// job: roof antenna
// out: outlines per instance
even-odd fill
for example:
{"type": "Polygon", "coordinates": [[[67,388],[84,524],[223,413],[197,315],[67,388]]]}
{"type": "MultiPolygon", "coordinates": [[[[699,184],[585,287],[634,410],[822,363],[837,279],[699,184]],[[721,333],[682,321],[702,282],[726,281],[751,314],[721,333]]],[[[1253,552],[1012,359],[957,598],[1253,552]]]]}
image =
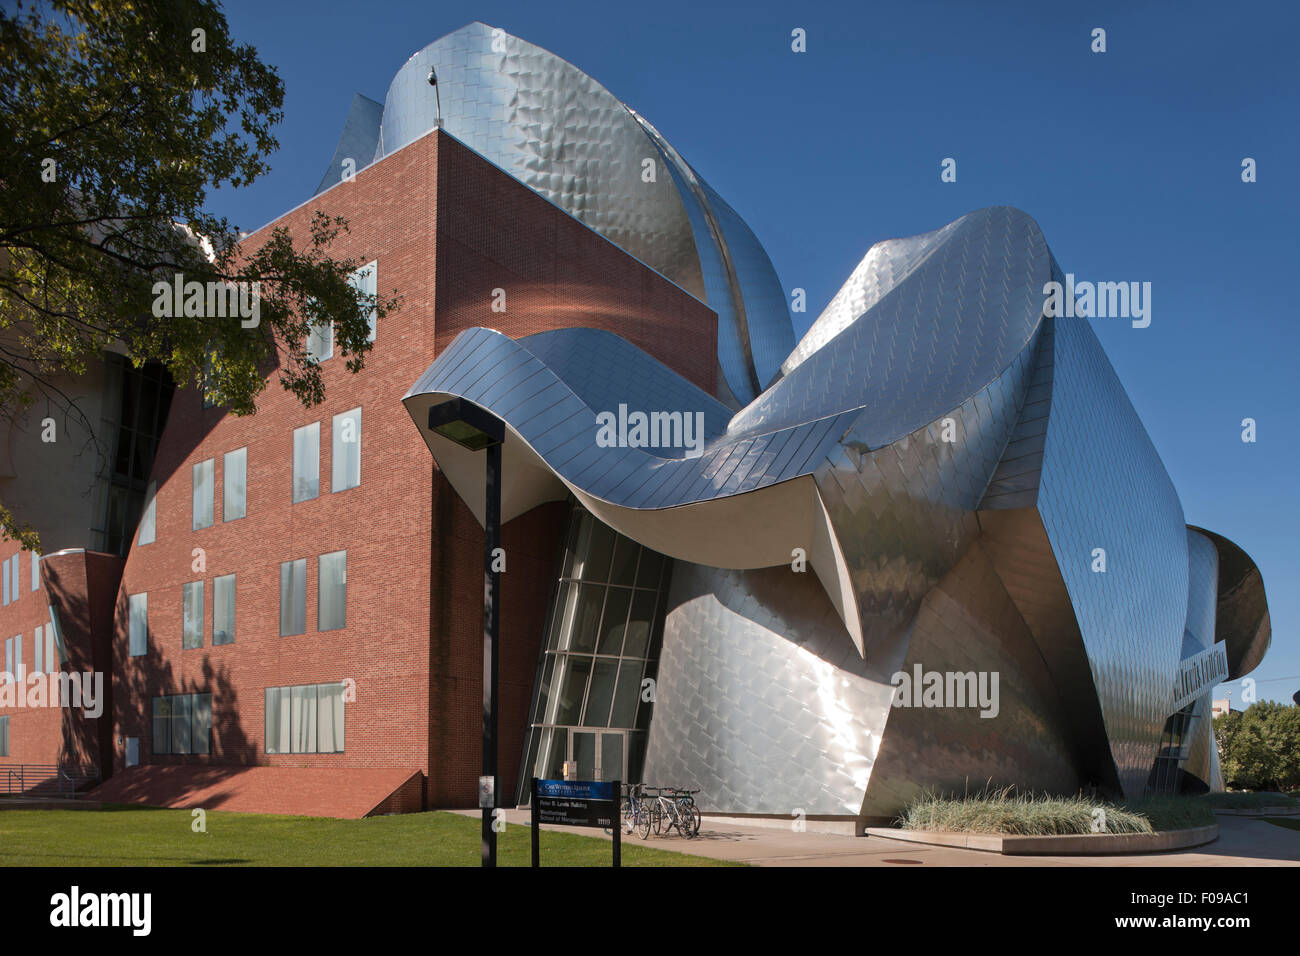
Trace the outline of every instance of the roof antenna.
{"type": "Polygon", "coordinates": [[[435,90],[436,115],[434,125],[434,129],[440,129],[441,127],[440,93],[438,89],[436,72],[435,68],[431,65],[428,75],[428,83],[435,90]]]}

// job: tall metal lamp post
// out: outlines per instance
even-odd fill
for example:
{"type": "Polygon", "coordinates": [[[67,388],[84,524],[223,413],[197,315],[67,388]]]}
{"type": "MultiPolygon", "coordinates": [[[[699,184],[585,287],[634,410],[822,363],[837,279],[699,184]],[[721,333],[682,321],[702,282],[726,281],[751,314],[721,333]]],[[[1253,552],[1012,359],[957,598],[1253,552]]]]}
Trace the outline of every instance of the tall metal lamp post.
{"type": "Polygon", "coordinates": [[[504,439],[504,422],[476,404],[457,398],[431,407],[429,414],[428,429],[472,451],[486,450],[486,473],[483,644],[482,767],[479,791],[479,803],[482,813],[482,867],[496,867],[497,845],[493,814],[499,804],[498,753],[498,717],[499,571],[495,570],[500,540],[502,443],[504,439]]]}

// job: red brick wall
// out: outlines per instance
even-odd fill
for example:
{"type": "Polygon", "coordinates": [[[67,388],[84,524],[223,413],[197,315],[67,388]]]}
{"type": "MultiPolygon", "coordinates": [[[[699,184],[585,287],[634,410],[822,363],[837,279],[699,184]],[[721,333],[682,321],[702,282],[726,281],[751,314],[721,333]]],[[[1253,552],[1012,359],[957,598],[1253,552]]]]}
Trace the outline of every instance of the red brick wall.
{"type": "MultiPolygon", "coordinates": [[[[408,767],[427,772],[427,681],[430,595],[427,590],[432,462],[399,399],[433,358],[432,324],[437,142],[430,136],[276,221],[305,243],[314,210],[346,217],[351,228],[334,242],[332,253],[377,262],[380,290],[402,290],[403,307],[381,323],[364,372],[352,375],[339,351],[321,366],[327,397],[322,405],[306,409],[272,377],[253,416],[239,418],[202,407],[195,389],[178,389],[153,472],[158,485],[156,542],[131,549],[119,598],[115,652],[123,690],[118,696],[119,736],[140,735],[143,763],[264,763],[283,766],[408,767]],[[356,701],[347,705],[345,754],[265,755],[264,751],[264,691],[268,687],[350,680],[356,681],[356,701]],[[150,707],[159,693],[214,693],[212,756],[151,755],[150,707]],[[361,485],[335,494],[330,489],[332,415],[362,407],[361,485]],[[344,548],[348,553],[347,628],[317,632],[317,557],[344,548]],[[314,421],[321,423],[320,496],[313,500],[291,504],[293,430],[314,421]],[[307,558],[306,633],[279,636],[279,564],[307,558]],[[223,453],[247,447],[246,518],[222,522],[223,453]],[[232,645],[212,646],[213,577],[236,573],[236,639],[232,645]],[[194,532],[191,522],[192,464],[215,458],[215,525],[194,532]],[[205,580],[205,646],[182,650],[182,583],[205,580]],[[127,657],[127,595],[149,591],[150,652],[144,657],[127,657]],[[204,548],[206,571],[195,572],[193,548],[204,548]]],[[[269,226],[246,240],[251,251],[269,235],[269,226]]]]}
{"type": "MultiPolygon", "coordinates": [[[[20,587],[15,601],[0,610],[3,641],[21,634],[23,668],[31,676],[35,662],[35,631],[38,626],[44,629],[50,622],[49,605],[57,608],[68,658],[62,670],[69,673],[102,674],[102,718],[89,717],[83,707],[0,707],[0,716],[10,716],[10,753],[0,759],[0,766],[20,764],[102,766],[101,755],[108,752],[112,729],[112,683],[109,656],[113,605],[123,561],[113,556],[77,551],[49,555],[41,560],[40,588],[30,590],[30,553],[20,553],[20,587]]],[[[12,541],[0,546],[0,560],[11,558],[18,548],[12,541]]],[[[47,661],[44,670],[52,670],[47,661]]]]}
{"type": "MultiPolygon", "coordinates": [[[[306,410],[272,378],[255,414],[241,419],[202,407],[193,389],[178,390],[155,463],[157,540],[129,553],[115,612],[116,737],[141,736],[142,763],[247,763],[323,767],[410,767],[429,775],[422,799],[432,806],[474,806],[481,751],[482,530],[442,477],[399,399],[459,330],[487,324],[515,336],[570,325],[589,325],[619,332],[712,392],[717,324],[712,312],[441,132],[425,137],[276,221],[303,243],[314,210],[344,216],[350,225],[331,252],[377,263],[379,292],[401,291],[403,307],[381,322],[365,371],[351,376],[338,352],[323,365],[326,402],[306,410]],[[264,688],[350,679],[356,680],[356,701],[347,705],[344,755],[265,755],[264,688]],[[212,756],[150,755],[152,698],[164,693],[214,693],[212,756]],[[359,405],[363,408],[361,486],[338,493],[330,492],[331,418],[359,405]],[[317,632],[317,555],[348,550],[347,627],[317,632]],[[321,422],[320,497],[291,504],[292,430],[310,422],[321,422]],[[279,565],[299,557],[308,559],[306,631],[302,635],[279,637],[279,565]],[[247,447],[247,517],[222,522],[223,453],[247,447]],[[236,643],[212,646],[212,580],[236,573],[236,643]],[[211,528],[191,530],[191,465],[215,459],[215,522],[211,528]],[[182,650],[182,584],[205,581],[204,647],[182,650]],[[127,595],[149,591],[149,653],[127,657],[127,595]],[[507,287],[507,313],[491,313],[491,289],[507,287]],[[194,548],[202,548],[206,570],[194,570],[194,548]]],[[[565,508],[557,502],[519,517],[502,529],[508,569],[503,578],[500,724],[502,793],[513,794],[565,508]]],[[[269,227],[248,238],[249,249],[266,240],[269,227]]],[[[123,748],[114,741],[116,766],[122,766],[123,748]]]]}
{"type": "Polygon", "coordinates": [[[366,816],[378,816],[387,814],[417,812],[425,807],[425,777],[418,773],[412,775],[409,779],[377,806],[368,812],[366,816]]]}
{"type": "Polygon", "coordinates": [[[448,140],[440,162],[438,192],[437,348],[443,350],[464,328],[487,326],[515,338],[556,328],[589,327],[617,333],[711,394],[715,394],[717,365],[716,315],[707,307],[603,238],[456,141],[448,140]],[[494,289],[505,291],[505,312],[493,311],[494,289]]]}

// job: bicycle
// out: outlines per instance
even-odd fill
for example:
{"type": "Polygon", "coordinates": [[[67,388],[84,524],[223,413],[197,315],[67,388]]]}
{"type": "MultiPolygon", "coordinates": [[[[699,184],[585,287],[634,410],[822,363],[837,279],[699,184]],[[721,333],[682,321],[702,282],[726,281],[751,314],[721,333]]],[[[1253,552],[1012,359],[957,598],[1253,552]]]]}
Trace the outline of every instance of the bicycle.
{"type": "Polygon", "coordinates": [[[645,788],[655,792],[655,797],[651,805],[652,826],[656,835],[675,827],[683,838],[689,839],[694,837],[698,831],[693,814],[688,815],[683,804],[679,803],[675,788],[645,788]]]}
{"type": "Polygon", "coordinates": [[[693,836],[698,835],[702,820],[702,815],[694,800],[694,794],[699,793],[699,789],[689,790],[679,789],[674,791],[674,800],[679,804],[681,813],[691,826],[693,836]]]}
{"type": "Polygon", "coordinates": [[[638,832],[643,840],[648,839],[652,824],[650,808],[646,804],[642,784],[628,785],[625,801],[622,810],[622,821],[625,832],[629,833],[638,832]]]}

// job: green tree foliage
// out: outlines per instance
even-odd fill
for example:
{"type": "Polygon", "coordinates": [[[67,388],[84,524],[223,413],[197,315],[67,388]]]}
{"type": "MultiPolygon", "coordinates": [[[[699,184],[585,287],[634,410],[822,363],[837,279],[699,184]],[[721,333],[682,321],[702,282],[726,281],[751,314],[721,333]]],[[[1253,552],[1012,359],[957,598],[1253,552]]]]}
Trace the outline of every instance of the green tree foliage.
{"type": "MultiPolygon", "coordinates": [[[[364,364],[371,313],[381,319],[399,300],[363,294],[347,279],[363,261],[329,256],[328,248],[347,222],[317,213],[307,236],[276,228],[252,253],[240,248],[238,227],[204,209],[210,189],[246,186],[267,171],[267,159],[279,146],[271,131],[282,119],[283,85],[274,68],[261,62],[254,47],[234,43],[219,5],[211,0],[49,0],[0,10],[0,414],[11,416],[39,395],[74,409],[57,383],[82,371],[109,346],[126,352],[133,362],[162,361],[178,384],[199,386],[234,415],[250,414],[271,373],[309,407],[325,397],[318,366],[304,347],[312,323],[333,322],[335,347],[354,373],[364,364]],[[179,272],[185,281],[258,284],[259,323],[251,327],[242,315],[155,314],[156,283],[172,283],[179,272]]],[[[35,537],[0,506],[0,536],[21,538],[25,547],[35,547],[35,537]]]]}
{"type": "Polygon", "coordinates": [[[1214,726],[1225,783],[1233,789],[1265,790],[1289,790],[1300,786],[1300,707],[1288,706],[1273,701],[1261,701],[1253,704],[1246,710],[1228,712],[1214,719],[1214,726]]]}

